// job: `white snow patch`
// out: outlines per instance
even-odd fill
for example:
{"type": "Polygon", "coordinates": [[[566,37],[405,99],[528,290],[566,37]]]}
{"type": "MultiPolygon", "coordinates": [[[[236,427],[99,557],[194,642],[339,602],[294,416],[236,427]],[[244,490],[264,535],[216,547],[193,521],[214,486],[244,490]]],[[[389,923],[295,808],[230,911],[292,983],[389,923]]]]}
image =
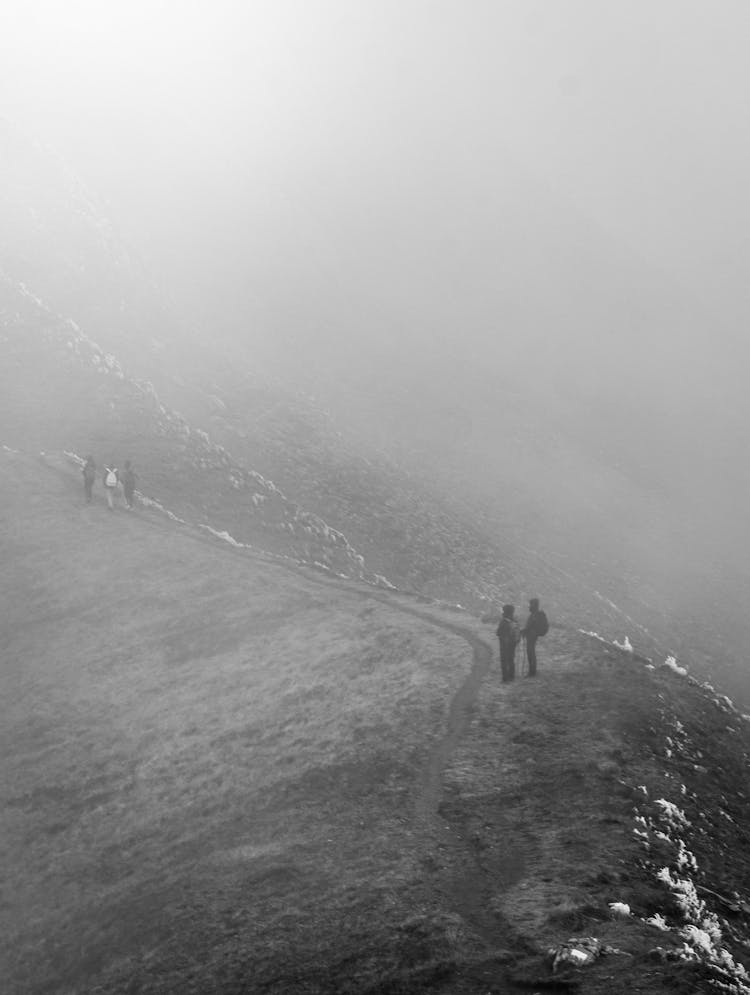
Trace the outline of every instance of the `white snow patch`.
{"type": "Polygon", "coordinates": [[[198,527],[206,531],[207,531],[215,537],[237,548],[247,548],[245,544],[239,542],[225,530],[217,530],[210,526],[202,523],[200,523],[198,527]]]}
{"type": "Polygon", "coordinates": [[[630,916],[631,914],[630,906],[626,903],[614,901],[609,903],[609,908],[613,916],[626,918],[630,916]]]}
{"type": "Polygon", "coordinates": [[[665,799],[656,799],[655,804],[661,808],[667,822],[671,828],[680,829],[691,826],[687,819],[683,811],[678,808],[675,804],[665,799]]]}
{"type": "Polygon", "coordinates": [[[672,670],[680,676],[687,676],[687,669],[678,665],[675,656],[669,655],[665,660],[663,666],[667,667],[672,670]]]}

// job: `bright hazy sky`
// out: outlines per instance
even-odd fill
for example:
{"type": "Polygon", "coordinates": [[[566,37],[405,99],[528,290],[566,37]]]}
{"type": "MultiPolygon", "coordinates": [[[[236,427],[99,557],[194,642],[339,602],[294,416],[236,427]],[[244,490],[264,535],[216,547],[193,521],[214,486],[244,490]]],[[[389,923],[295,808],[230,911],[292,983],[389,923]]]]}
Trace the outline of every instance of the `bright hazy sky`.
{"type": "Polygon", "coordinates": [[[292,215],[309,199],[314,223],[369,203],[367,223],[377,224],[380,203],[397,190],[394,203],[419,202],[434,183],[435,200],[423,199],[425,215],[458,187],[489,203],[504,183],[505,170],[522,170],[545,190],[719,309],[732,324],[743,325],[750,315],[748,264],[750,141],[748,126],[750,7],[746,0],[458,0],[211,0],[56,0],[5,0],[0,17],[0,113],[59,151],[125,216],[129,215],[160,251],[189,232],[185,217],[201,215],[207,245],[214,225],[219,245],[232,251],[223,231],[235,197],[258,199],[243,223],[271,233],[289,195],[292,215]],[[220,204],[217,221],[205,204],[220,204]]]}

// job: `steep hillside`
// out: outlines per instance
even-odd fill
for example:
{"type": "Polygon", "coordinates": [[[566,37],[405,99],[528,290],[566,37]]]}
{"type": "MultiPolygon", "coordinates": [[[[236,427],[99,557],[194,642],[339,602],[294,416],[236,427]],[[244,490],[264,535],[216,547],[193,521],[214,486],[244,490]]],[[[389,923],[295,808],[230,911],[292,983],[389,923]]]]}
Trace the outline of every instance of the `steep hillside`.
{"type": "MultiPolygon", "coordinates": [[[[362,315],[353,320],[358,340],[371,331],[363,356],[339,338],[334,352],[299,353],[304,375],[225,339],[213,328],[192,329],[177,321],[166,296],[90,195],[54,157],[3,125],[0,206],[0,442],[24,450],[93,452],[99,461],[136,460],[144,492],[180,516],[277,553],[320,564],[337,574],[395,585],[484,611],[540,593],[554,616],[574,612],[584,626],[621,639],[626,634],[644,653],[678,652],[705,676],[726,683],[740,700],[750,700],[743,660],[750,629],[743,603],[749,577],[745,558],[747,473],[734,455],[745,445],[734,389],[719,407],[724,427],[719,438],[706,438],[705,413],[717,408],[718,358],[708,360],[698,381],[624,400],[611,379],[587,378],[585,391],[546,376],[530,385],[512,357],[498,376],[468,349],[453,356],[447,378],[445,353],[397,354],[398,336],[381,337],[362,315]],[[675,397],[690,387],[690,417],[684,417],[675,397]],[[701,473],[694,471],[696,453],[701,452],[701,473]]],[[[653,388],[656,356],[645,365],[628,349],[627,375],[637,369],[653,388]]],[[[308,351],[315,338],[301,328],[308,351]]],[[[542,349],[538,328],[529,341],[542,349]]],[[[561,355],[559,342],[545,361],[561,355]]]]}
{"type": "Polygon", "coordinates": [[[219,541],[147,507],[109,513],[99,494],[86,506],[73,470],[4,450],[0,456],[0,553],[3,559],[2,844],[7,889],[2,909],[4,990],[15,993],[235,992],[508,993],[552,988],[593,993],[750,991],[741,963],[750,949],[750,865],[744,856],[750,801],[748,724],[720,694],[666,667],[657,669],[578,630],[572,617],[544,640],[539,679],[500,685],[489,630],[471,615],[318,573],[219,541]],[[587,948],[603,955],[580,967],[587,948]]]}
{"type": "Polygon", "coordinates": [[[5,429],[5,441],[11,448],[54,449],[96,454],[100,465],[121,465],[127,454],[137,458],[140,472],[149,483],[150,494],[169,506],[176,515],[207,522],[222,532],[228,528],[239,542],[262,541],[263,548],[319,563],[327,568],[376,583],[385,581],[365,569],[364,561],[342,533],[288,499],[273,482],[235,460],[226,449],[162,403],[151,382],[128,377],[116,356],[106,352],[71,320],[61,317],[22,284],[16,285],[0,277],[0,345],[4,359],[0,408],[5,429]]]}
{"type": "Polygon", "coordinates": [[[92,206],[84,213],[50,162],[38,150],[28,149],[22,162],[38,160],[57,181],[37,211],[33,171],[27,189],[9,185],[4,206],[27,202],[29,218],[52,218],[31,231],[27,255],[38,263],[27,272],[10,249],[25,218],[11,212],[0,272],[0,348],[3,357],[0,399],[5,444],[24,450],[93,452],[100,462],[135,458],[147,495],[192,521],[202,521],[243,541],[327,567],[335,572],[412,589],[480,608],[542,588],[552,609],[586,601],[589,625],[600,625],[607,612],[583,586],[574,591],[543,564],[530,562],[502,536],[500,541],[434,496],[420,481],[376,451],[363,449],[359,437],[343,431],[313,399],[227,356],[179,336],[157,341],[163,311],[156,293],[92,206]],[[96,284],[97,313],[72,302],[89,300],[89,258],[96,258],[97,272],[108,265],[111,278],[96,284]],[[68,253],[66,293],[55,275],[59,258],[35,251],[40,242],[68,253]],[[121,304],[142,276],[138,300],[145,296],[137,321],[121,304]],[[109,233],[104,243],[98,241],[102,228],[109,233]],[[105,305],[118,315],[111,321],[105,305]]]}

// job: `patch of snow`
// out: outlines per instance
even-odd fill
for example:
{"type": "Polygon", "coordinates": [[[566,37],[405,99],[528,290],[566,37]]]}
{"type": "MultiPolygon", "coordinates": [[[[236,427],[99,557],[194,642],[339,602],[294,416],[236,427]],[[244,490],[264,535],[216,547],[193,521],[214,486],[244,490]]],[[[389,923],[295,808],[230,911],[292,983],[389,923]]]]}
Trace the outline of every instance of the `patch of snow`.
{"type": "Polygon", "coordinates": [[[725,695],[719,695],[714,699],[714,703],[723,710],[734,712],[736,711],[735,707],[731,699],[725,695]]]}
{"type": "Polygon", "coordinates": [[[614,901],[609,903],[609,908],[613,916],[626,918],[630,916],[631,914],[630,906],[626,903],[614,901]]]}
{"type": "Polygon", "coordinates": [[[678,838],[678,852],[676,858],[677,867],[681,870],[689,869],[697,873],[698,867],[697,862],[693,853],[687,849],[683,840],[678,838]]]}
{"type": "Polygon", "coordinates": [[[217,538],[237,548],[247,548],[245,544],[239,542],[225,530],[217,530],[206,524],[200,523],[198,527],[208,532],[217,538]]]}
{"type": "Polygon", "coordinates": [[[608,640],[607,640],[596,632],[583,629],[577,630],[582,634],[586,635],[604,643],[608,643],[608,640]]]}
{"type": "Polygon", "coordinates": [[[680,676],[687,676],[687,669],[678,665],[676,659],[673,655],[669,655],[665,660],[663,666],[667,667],[672,670],[680,676]]]}
{"type": "Polygon", "coordinates": [[[678,808],[675,804],[665,799],[656,799],[655,804],[659,806],[662,810],[666,820],[670,827],[676,829],[681,829],[691,826],[683,811],[678,808]]]}
{"type": "Polygon", "coordinates": [[[713,942],[707,932],[692,924],[689,924],[682,929],[680,935],[690,944],[692,948],[700,951],[707,956],[711,956],[713,952],[713,942]]]}

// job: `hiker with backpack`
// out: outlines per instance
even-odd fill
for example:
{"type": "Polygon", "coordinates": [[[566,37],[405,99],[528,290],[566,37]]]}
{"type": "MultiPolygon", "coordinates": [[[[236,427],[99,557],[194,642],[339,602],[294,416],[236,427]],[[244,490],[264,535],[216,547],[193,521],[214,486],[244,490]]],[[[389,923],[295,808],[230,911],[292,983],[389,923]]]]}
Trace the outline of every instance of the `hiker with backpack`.
{"type": "Polygon", "coordinates": [[[502,607],[502,618],[496,631],[499,641],[502,682],[512,681],[515,677],[515,657],[516,647],[520,639],[519,625],[514,616],[515,609],[513,605],[507,604],[502,607]]]}
{"type": "Polygon", "coordinates": [[[87,456],[82,471],[86,503],[91,503],[92,499],[92,491],[96,476],[96,465],[92,455],[87,456]]]}
{"type": "Polygon", "coordinates": [[[133,470],[131,460],[126,460],[122,474],[119,475],[120,482],[122,483],[126,503],[128,510],[133,510],[133,505],[134,494],[137,478],[137,476],[133,470]]]}
{"type": "Polygon", "coordinates": [[[521,635],[526,641],[526,653],[528,664],[528,677],[536,676],[537,672],[536,643],[537,639],[546,635],[549,629],[549,623],[545,612],[539,608],[539,598],[532,598],[529,602],[529,615],[523,629],[521,631],[521,635]]]}
{"type": "Polygon", "coordinates": [[[119,481],[119,473],[116,467],[112,468],[105,466],[103,473],[103,482],[107,499],[107,503],[109,510],[114,510],[114,501],[116,494],[119,481]]]}

